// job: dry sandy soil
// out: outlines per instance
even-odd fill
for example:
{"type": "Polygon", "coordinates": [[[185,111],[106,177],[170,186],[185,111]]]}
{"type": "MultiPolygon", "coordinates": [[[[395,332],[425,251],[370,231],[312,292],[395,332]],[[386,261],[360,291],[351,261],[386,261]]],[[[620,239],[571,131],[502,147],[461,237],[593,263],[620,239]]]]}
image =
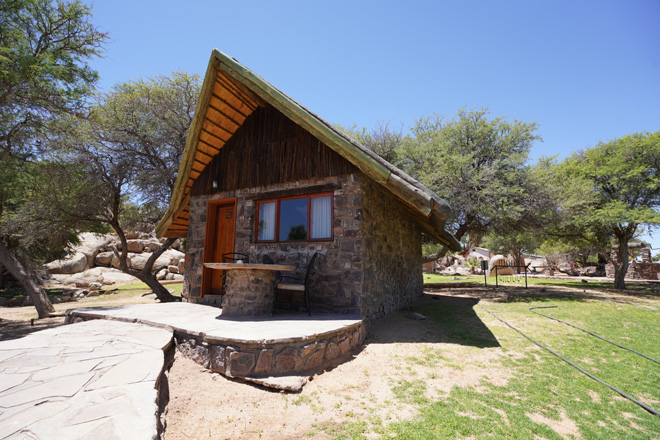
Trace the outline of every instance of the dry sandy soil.
{"type": "MultiPolygon", "coordinates": [[[[313,377],[300,394],[279,392],[212,374],[178,353],[168,375],[170,399],[166,415],[165,440],[194,439],[289,439],[303,438],[330,439],[333,428],[344,423],[381,419],[383,423],[413,418],[418,406],[394,396],[393,387],[412,376],[425,379],[429,389],[437,394],[426,394],[432,398],[449,392],[453,386],[477,386],[482,381],[505,385],[508,377],[506,372],[489,369],[487,365],[503,354],[498,347],[481,348],[453,346],[450,351],[454,362],[462,364],[469,352],[470,366],[460,370],[449,367],[427,366],[411,363],[411,359],[421,357],[428,347],[438,348],[450,342],[442,342],[444,336],[433,333],[425,321],[412,318],[410,311],[398,311],[372,326],[364,347],[348,362],[313,377]]],[[[455,299],[442,294],[441,300],[450,302],[455,299]]],[[[425,301],[431,300],[432,295],[426,295],[425,301]]]]}

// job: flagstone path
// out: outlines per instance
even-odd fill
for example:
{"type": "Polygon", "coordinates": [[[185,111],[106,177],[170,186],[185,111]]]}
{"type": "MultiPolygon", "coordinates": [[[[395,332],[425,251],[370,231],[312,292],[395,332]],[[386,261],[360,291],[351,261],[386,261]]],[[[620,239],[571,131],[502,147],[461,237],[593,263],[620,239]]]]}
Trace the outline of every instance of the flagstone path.
{"type": "Polygon", "coordinates": [[[165,352],[172,343],[172,333],[168,330],[132,323],[102,320],[94,320],[36,332],[23,338],[0,342],[0,439],[68,439],[158,439],[158,382],[165,363],[165,352]]]}

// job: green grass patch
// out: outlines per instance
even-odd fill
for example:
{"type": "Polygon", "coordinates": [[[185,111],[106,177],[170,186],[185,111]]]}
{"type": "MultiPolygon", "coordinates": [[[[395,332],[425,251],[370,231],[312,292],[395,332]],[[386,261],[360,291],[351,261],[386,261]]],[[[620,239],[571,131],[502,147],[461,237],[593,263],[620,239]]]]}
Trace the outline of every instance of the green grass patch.
{"type": "MultiPolygon", "coordinates": [[[[656,283],[632,282],[626,283],[626,290],[622,292],[614,289],[612,281],[581,280],[542,278],[527,277],[527,282],[528,286],[552,286],[585,289],[613,291],[634,295],[641,295],[660,296],[660,284],[656,283]]],[[[425,285],[442,284],[465,284],[484,285],[484,279],[483,275],[457,275],[423,274],[423,281],[425,285]]],[[[524,275],[520,275],[514,282],[507,281],[507,277],[500,277],[498,284],[503,287],[512,286],[516,287],[525,286],[525,282],[524,275]]],[[[496,277],[487,277],[487,282],[488,286],[496,286],[496,277]]]]}
{"type": "Polygon", "coordinates": [[[489,302],[455,297],[413,309],[429,318],[422,323],[436,336],[433,341],[420,344],[417,355],[401,357],[409,370],[425,371],[418,375],[402,374],[391,375],[389,381],[395,399],[390,406],[412,408],[413,417],[405,421],[389,423],[364,419],[357,424],[350,418],[343,419],[346,423],[320,429],[335,439],[361,438],[398,439],[505,439],[515,438],[572,439],[642,439],[657,438],[660,431],[660,417],[651,414],[537,346],[506,326],[482,309],[482,305],[523,332],[562,355],[596,376],[660,411],[660,389],[657,384],[660,365],[600,340],[569,326],[531,313],[528,308],[536,306],[557,306],[540,312],[569,322],[660,361],[660,335],[656,330],[660,302],[652,297],[636,298],[614,293],[600,299],[537,297],[525,301],[489,302]],[[449,392],[434,393],[434,382],[451,381],[452,376],[466,374],[479,368],[483,378],[467,386],[454,385],[449,392]],[[493,355],[484,362],[484,350],[493,355]]]}
{"type": "MultiPolygon", "coordinates": [[[[454,387],[448,397],[425,406],[414,420],[389,425],[388,430],[397,438],[433,439],[442,438],[532,438],[536,436],[549,439],[576,438],[609,438],[644,439],[651,438],[660,432],[660,417],[652,415],[543,350],[501,324],[477,306],[475,310],[496,336],[501,346],[517,352],[519,356],[502,358],[497,368],[512,372],[507,386],[497,386],[487,382],[481,383],[479,389],[454,387]]],[[[660,409],[660,391],[656,385],[660,367],[656,364],[563,324],[532,314],[528,311],[530,304],[518,303],[495,303],[485,305],[491,311],[526,333],[610,384],[660,409]]],[[[660,359],[660,336],[656,333],[657,312],[656,308],[606,301],[581,302],[553,300],[542,305],[557,305],[558,309],[544,309],[544,313],[570,322],[656,359],[660,359]]],[[[438,319],[437,306],[429,306],[420,310],[432,319],[438,319]]]]}

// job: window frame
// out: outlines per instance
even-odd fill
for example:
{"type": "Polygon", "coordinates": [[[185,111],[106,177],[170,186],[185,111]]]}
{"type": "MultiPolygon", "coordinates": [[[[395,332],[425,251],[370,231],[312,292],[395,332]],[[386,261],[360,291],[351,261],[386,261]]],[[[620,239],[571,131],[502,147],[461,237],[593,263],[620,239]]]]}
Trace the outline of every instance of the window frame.
{"type": "Polygon", "coordinates": [[[319,193],[263,199],[256,201],[255,223],[254,234],[254,242],[259,244],[266,243],[287,243],[291,244],[309,242],[325,242],[334,240],[334,192],[319,193]],[[280,212],[281,202],[294,199],[307,199],[306,226],[307,237],[303,240],[280,240],[280,212]],[[330,197],[330,236],[323,238],[311,238],[312,232],[312,206],[311,199],[316,198],[322,198],[325,197],[330,197]],[[275,202],[275,232],[273,240],[259,240],[260,205],[275,202]]]}

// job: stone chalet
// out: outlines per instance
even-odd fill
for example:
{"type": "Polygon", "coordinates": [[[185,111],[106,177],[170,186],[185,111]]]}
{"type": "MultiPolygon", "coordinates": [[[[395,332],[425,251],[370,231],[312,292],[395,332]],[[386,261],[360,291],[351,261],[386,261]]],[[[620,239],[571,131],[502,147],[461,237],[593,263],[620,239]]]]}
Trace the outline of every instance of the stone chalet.
{"type": "Polygon", "coordinates": [[[451,210],[448,204],[427,188],[309,111],[232,58],[214,49],[211,56],[168,211],[157,227],[158,236],[186,238],[186,265],[183,295],[186,301],[212,304],[218,302],[221,285],[214,271],[203,266],[207,262],[220,262],[222,253],[237,252],[249,255],[251,262],[261,263],[266,254],[276,264],[296,265],[295,275],[302,277],[313,254],[319,252],[310,297],[311,312],[357,314],[370,321],[400,308],[422,294],[422,233],[457,251],[461,244],[443,228],[451,210]]]}

